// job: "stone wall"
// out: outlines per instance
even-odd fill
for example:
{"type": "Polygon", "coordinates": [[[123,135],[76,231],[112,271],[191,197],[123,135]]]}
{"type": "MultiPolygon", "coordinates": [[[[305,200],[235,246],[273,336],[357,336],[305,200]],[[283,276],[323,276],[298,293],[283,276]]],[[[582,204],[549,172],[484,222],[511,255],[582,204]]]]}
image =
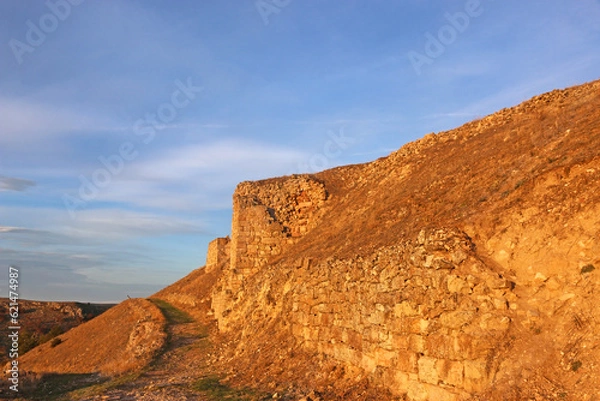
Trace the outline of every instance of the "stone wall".
{"type": "Polygon", "coordinates": [[[226,331],[232,319],[227,318],[239,296],[244,280],[256,273],[271,260],[279,255],[287,248],[317,225],[324,211],[323,207],[327,198],[327,193],[322,183],[308,176],[293,176],[284,178],[253,182],[244,182],[238,185],[233,196],[233,210],[231,240],[227,245],[216,243],[209,250],[207,265],[218,253],[217,248],[227,246],[230,260],[220,281],[213,292],[212,306],[221,330],[226,331]]]}
{"type": "Polygon", "coordinates": [[[248,276],[265,266],[272,257],[280,255],[283,249],[294,243],[316,225],[320,217],[319,212],[327,197],[323,184],[307,176],[294,176],[289,178],[271,180],[260,182],[244,182],[238,185],[233,197],[232,240],[231,268],[238,274],[248,276]]]}
{"type": "Polygon", "coordinates": [[[231,240],[217,239],[210,244],[207,265],[214,265],[229,252],[229,260],[222,278],[213,291],[212,306],[221,331],[234,331],[244,337],[257,335],[255,329],[268,321],[281,320],[299,347],[331,358],[368,376],[378,385],[417,401],[453,401],[484,391],[491,383],[498,368],[496,354],[502,347],[516,307],[516,296],[513,292],[514,283],[491,270],[477,255],[470,238],[460,231],[448,229],[422,231],[417,238],[379,249],[369,257],[331,258],[324,260],[301,259],[296,262],[278,262],[276,257],[317,225],[323,213],[327,195],[322,183],[305,176],[240,184],[235,191],[231,240]]]}
{"type": "Polygon", "coordinates": [[[494,355],[511,323],[510,304],[517,300],[512,291],[513,283],[491,271],[475,256],[470,240],[466,235],[451,231],[439,230],[427,233],[423,231],[416,242],[382,249],[367,259],[341,260],[331,259],[313,266],[309,263],[297,270],[292,287],[290,319],[293,334],[305,347],[331,356],[343,363],[359,367],[373,376],[378,383],[399,394],[407,394],[411,400],[457,400],[460,396],[485,390],[497,368],[494,355]]]}
{"type": "Polygon", "coordinates": [[[208,246],[206,261],[206,269],[213,269],[225,262],[229,261],[230,257],[230,240],[228,236],[224,238],[217,238],[210,242],[208,246]]]}
{"type": "Polygon", "coordinates": [[[514,399],[587,399],[600,385],[598,375],[591,374],[600,364],[598,348],[600,309],[595,299],[598,289],[600,199],[595,188],[600,176],[596,130],[598,83],[544,96],[448,132],[430,135],[376,162],[317,174],[327,183],[328,189],[310,175],[240,184],[235,192],[230,261],[213,293],[213,307],[220,330],[231,333],[234,361],[262,362],[282,368],[267,379],[295,369],[291,361],[307,358],[310,369],[307,375],[320,390],[337,382],[361,383],[365,378],[411,400],[514,399]],[[303,239],[299,238],[319,224],[323,225],[303,239]],[[326,188],[335,195],[327,200],[326,188]]]}
{"type": "Polygon", "coordinates": [[[330,258],[324,261],[300,260],[294,265],[275,264],[270,272],[263,271],[247,283],[246,294],[238,298],[231,313],[220,320],[244,335],[255,327],[270,319],[281,319],[299,346],[308,351],[329,356],[340,364],[371,378],[375,384],[389,389],[399,395],[407,395],[410,400],[427,401],[454,401],[485,390],[490,384],[498,368],[496,354],[502,347],[511,323],[516,300],[512,282],[489,269],[477,256],[470,238],[461,232],[450,230],[422,231],[417,239],[381,249],[370,256],[347,259],[330,258]]]}

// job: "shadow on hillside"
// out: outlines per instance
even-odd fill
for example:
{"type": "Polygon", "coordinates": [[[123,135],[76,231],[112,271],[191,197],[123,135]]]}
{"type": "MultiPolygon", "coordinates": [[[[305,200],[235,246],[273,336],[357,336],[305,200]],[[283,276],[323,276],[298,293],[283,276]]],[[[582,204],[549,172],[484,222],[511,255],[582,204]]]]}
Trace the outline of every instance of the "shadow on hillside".
{"type": "Polygon", "coordinates": [[[109,378],[100,376],[99,374],[35,374],[33,375],[24,375],[21,379],[18,393],[10,394],[2,394],[1,400],[5,395],[7,399],[14,399],[34,401],[56,401],[63,400],[70,393],[76,390],[96,385],[102,384],[110,380],[109,378]]]}

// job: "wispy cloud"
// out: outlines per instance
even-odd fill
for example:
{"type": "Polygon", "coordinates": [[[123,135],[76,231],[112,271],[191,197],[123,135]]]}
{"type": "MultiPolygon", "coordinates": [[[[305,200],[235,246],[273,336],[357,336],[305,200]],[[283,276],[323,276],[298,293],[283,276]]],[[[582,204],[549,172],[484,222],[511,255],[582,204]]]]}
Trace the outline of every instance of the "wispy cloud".
{"type": "Polygon", "coordinates": [[[219,140],[214,142],[189,145],[167,151],[158,158],[138,166],[138,176],[156,179],[164,179],[175,180],[188,179],[205,173],[228,175],[232,175],[228,181],[253,178],[255,179],[264,178],[279,171],[283,171],[295,162],[306,156],[303,152],[286,147],[277,146],[241,138],[219,140]]]}
{"type": "Polygon", "coordinates": [[[176,146],[147,157],[142,161],[133,164],[112,182],[108,187],[101,190],[94,201],[101,202],[114,202],[131,207],[144,207],[167,212],[202,211],[229,208],[231,203],[231,194],[238,183],[245,180],[255,180],[278,175],[283,175],[296,168],[299,163],[307,158],[308,153],[288,147],[278,146],[240,138],[238,139],[224,139],[212,142],[176,146]]]}
{"type": "MultiPolygon", "coordinates": [[[[197,256],[190,260],[191,255],[181,254],[177,238],[184,236],[191,238],[205,234],[205,228],[201,222],[172,216],[114,209],[82,211],[80,218],[75,221],[66,218],[61,210],[51,209],[37,209],[1,206],[0,211],[0,221],[7,221],[9,216],[14,216],[26,211],[35,228],[12,225],[0,225],[0,264],[22,266],[25,297],[29,293],[45,293],[44,288],[62,286],[75,293],[79,293],[78,288],[102,288],[114,283],[120,295],[114,299],[122,299],[127,294],[132,294],[132,287],[156,290],[179,277],[192,267],[202,262],[197,256]]],[[[106,296],[97,299],[112,299],[106,296]]],[[[106,294],[115,292],[109,289],[106,294]]]]}
{"type": "Polygon", "coordinates": [[[25,191],[29,188],[35,186],[36,184],[35,182],[30,180],[18,178],[3,176],[0,175],[0,191],[14,191],[21,192],[25,191]]]}
{"type": "Polygon", "coordinates": [[[95,128],[100,122],[88,116],[72,111],[67,107],[61,107],[25,100],[0,97],[0,109],[3,115],[0,121],[0,144],[5,144],[13,145],[17,144],[30,146],[37,140],[50,139],[57,136],[63,136],[74,131],[85,129],[95,128]]]}
{"type": "Polygon", "coordinates": [[[16,207],[0,206],[0,221],[7,221],[13,216],[28,214],[30,222],[35,223],[35,228],[19,226],[0,226],[0,234],[5,235],[6,240],[18,240],[25,245],[34,247],[44,243],[60,241],[67,245],[80,245],[93,244],[101,242],[113,242],[128,238],[147,238],[163,236],[187,234],[200,234],[206,231],[202,222],[198,219],[181,218],[174,215],[119,209],[101,209],[83,210],[78,213],[78,219],[72,220],[62,209],[16,207]],[[13,237],[6,237],[11,233],[13,237]]]}

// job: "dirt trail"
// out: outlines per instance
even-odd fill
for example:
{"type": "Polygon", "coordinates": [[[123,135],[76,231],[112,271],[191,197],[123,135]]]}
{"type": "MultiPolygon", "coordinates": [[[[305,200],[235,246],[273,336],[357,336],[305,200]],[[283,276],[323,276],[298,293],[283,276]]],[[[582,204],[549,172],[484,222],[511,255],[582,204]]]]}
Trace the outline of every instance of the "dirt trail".
{"type": "Polygon", "coordinates": [[[106,391],[101,395],[76,399],[83,401],[101,401],[114,400],[131,401],[138,400],[142,401],[207,400],[208,398],[191,389],[192,384],[207,370],[206,359],[202,357],[204,352],[209,352],[210,347],[205,328],[184,313],[163,302],[156,302],[168,321],[167,331],[168,335],[168,341],[165,349],[149,367],[136,379],[106,391]]]}
{"type": "Polygon", "coordinates": [[[256,395],[246,392],[233,390],[221,384],[210,362],[215,348],[210,339],[210,333],[213,328],[205,326],[186,313],[163,301],[154,299],[152,301],[160,308],[167,320],[168,341],[164,350],[148,368],[135,379],[104,391],[99,395],[69,398],[74,401],[205,401],[226,399],[231,400],[247,400],[260,399],[256,395]]]}

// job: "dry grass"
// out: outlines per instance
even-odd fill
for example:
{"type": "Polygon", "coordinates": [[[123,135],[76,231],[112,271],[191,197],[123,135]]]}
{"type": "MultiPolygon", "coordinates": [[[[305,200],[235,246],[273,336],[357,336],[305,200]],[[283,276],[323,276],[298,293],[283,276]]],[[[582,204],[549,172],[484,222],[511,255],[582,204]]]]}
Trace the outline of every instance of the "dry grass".
{"type": "Polygon", "coordinates": [[[141,299],[132,299],[119,304],[98,317],[73,329],[58,337],[61,342],[53,346],[49,343],[43,344],[23,356],[20,363],[26,371],[38,373],[77,374],[85,374],[100,373],[106,375],[118,375],[141,368],[151,361],[153,357],[164,345],[166,336],[164,330],[166,322],[159,308],[149,301],[141,299]]]}

